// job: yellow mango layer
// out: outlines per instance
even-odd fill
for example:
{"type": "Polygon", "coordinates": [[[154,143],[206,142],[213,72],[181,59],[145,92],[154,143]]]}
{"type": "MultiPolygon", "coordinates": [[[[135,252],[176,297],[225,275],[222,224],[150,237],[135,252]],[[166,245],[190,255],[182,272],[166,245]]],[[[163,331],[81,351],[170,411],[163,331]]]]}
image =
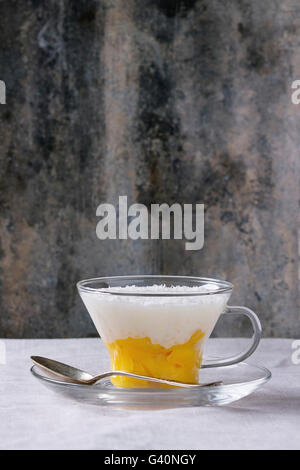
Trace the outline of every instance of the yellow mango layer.
{"type": "MultiPolygon", "coordinates": [[[[202,359],[202,355],[199,349],[199,341],[205,336],[201,330],[197,330],[186,343],[173,345],[169,349],[157,344],[153,344],[149,337],[120,339],[106,345],[110,354],[112,370],[121,370],[138,374],[165,379],[189,383],[198,383],[198,371],[201,365],[202,359]]],[[[148,381],[116,376],[110,380],[115,386],[123,388],[157,387],[164,388],[168,386],[148,381]]]]}

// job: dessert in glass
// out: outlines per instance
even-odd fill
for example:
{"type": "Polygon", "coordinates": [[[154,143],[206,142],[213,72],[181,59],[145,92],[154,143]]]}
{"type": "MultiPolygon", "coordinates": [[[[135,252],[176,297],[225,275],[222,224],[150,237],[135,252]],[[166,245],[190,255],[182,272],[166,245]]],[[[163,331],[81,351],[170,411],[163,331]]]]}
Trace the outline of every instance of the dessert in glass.
{"type": "MultiPolygon", "coordinates": [[[[215,367],[234,364],[248,357],[257,347],[260,337],[260,324],[255,314],[250,310],[243,307],[226,307],[233,287],[229,282],[211,279],[182,276],[118,276],[107,278],[98,278],[81,281],[77,284],[80,295],[93,321],[98,332],[109,352],[112,370],[125,371],[146,376],[193,384],[198,384],[200,367],[215,367]],[[205,345],[220,315],[225,312],[246,314],[250,318],[254,331],[254,337],[250,348],[240,355],[213,363],[203,364],[203,354],[205,345]]],[[[111,380],[115,386],[124,388],[157,387],[161,388],[167,385],[127,377],[115,376],[111,380]]]]}

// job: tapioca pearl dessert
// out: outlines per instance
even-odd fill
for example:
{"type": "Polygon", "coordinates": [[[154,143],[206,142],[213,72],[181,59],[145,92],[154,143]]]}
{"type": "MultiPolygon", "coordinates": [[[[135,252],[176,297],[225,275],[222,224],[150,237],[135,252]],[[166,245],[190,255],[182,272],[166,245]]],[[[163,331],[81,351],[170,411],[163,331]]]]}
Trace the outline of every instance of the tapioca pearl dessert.
{"type": "MultiPolygon", "coordinates": [[[[199,371],[202,361],[204,343],[210,335],[220,315],[225,309],[229,295],[221,293],[217,295],[185,296],[177,296],[183,293],[207,293],[219,289],[213,283],[199,287],[187,287],[183,286],[169,287],[162,285],[142,287],[132,286],[108,288],[90,292],[82,292],[81,296],[101,337],[106,345],[110,355],[112,370],[121,370],[154,377],[191,383],[197,383],[199,371]],[[159,297],[143,296],[137,294],[152,294],[161,293],[172,295],[159,297]],[[114,293],[133,293],[138,295],[114,295],[114,293]]],[[[111,380],[118,387],[160,387],[163,385],[150,382],[137,380],[125,377],[116,377],[111,380]]]]}

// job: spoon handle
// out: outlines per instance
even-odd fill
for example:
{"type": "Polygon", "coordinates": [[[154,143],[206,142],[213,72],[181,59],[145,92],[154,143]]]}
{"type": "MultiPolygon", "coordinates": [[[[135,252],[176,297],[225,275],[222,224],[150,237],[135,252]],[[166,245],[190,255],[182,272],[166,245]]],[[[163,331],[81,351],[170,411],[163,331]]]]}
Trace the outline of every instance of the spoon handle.
{"type": "Polygon", "coordinates": [[[97,376],[87,382],[92,385],[102,379],[113,376],[123,376],[141,380],[154,382],[172,386],[180,387],[185,388],[196,388],[222,385],[223,382],[217,381],[209,383],[199,384],[191,384],[168,380],[151,377],[141,375],[122,371],[110,371],[97,376]]]}

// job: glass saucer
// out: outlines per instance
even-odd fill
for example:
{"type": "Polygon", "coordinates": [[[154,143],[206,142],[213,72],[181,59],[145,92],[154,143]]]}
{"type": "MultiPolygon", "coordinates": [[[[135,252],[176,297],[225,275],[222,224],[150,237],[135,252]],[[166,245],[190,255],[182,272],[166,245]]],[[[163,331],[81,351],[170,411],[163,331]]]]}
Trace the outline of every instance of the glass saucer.
{"type": "Polygon", "coordinates": [[[220,386],[202,387],[198,389],[182,389],[178,388],[166,389],[155,389],[147,388],[133,389],[117,388],[111,384],[108,378],[92,386],[71,384],[49,378],[34,365],[31,369],[31,374],[47,387],[64,396],[83,403],[104,406],[112,406],[130,409],[160,409],[198,406],[225,405],[245,397],[270,380],[271,372],[263,367],[246,363],[240,363],[236,365],[211,369],[202,369],[200,375],[202,384],[220,380],[224,383],[220,386]]]}

